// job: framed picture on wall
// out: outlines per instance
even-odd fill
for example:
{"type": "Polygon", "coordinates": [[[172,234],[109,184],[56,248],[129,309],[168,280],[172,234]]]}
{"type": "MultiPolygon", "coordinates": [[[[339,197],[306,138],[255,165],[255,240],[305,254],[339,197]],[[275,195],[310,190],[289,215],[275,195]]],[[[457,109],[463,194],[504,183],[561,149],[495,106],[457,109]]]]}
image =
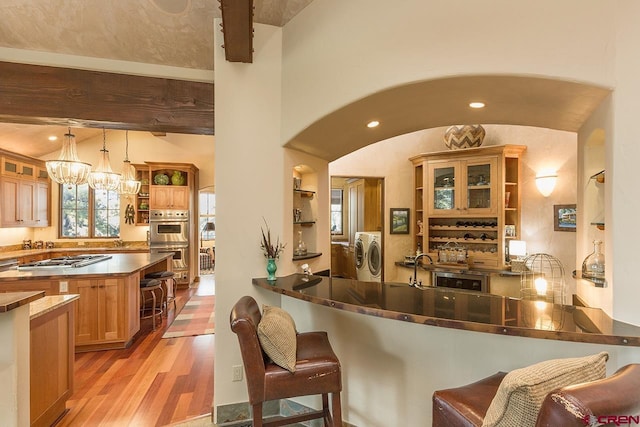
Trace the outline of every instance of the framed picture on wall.
{"type": "Polygon", "coordinates": [[[409,234],[409,230],[410,208],[390,208],[390,234],[409,234]]]}
{"type": "Polygon", "coordinates": [[[576,232],[576,204],[566,204],[564,205],[554,205],[554,231],[561,231],[576,232]]]}

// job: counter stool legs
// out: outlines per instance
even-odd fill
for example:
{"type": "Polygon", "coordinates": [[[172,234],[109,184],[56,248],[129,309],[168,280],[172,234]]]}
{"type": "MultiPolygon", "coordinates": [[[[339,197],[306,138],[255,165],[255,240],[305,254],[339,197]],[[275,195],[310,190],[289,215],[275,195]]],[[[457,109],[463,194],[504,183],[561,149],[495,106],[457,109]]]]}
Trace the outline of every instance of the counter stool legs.
{"type": "Polygon", "coordinates": [[[174,306],[174,310],[177,310],[177,304],[175,300],[177,284],[175,278],[175,273],[171,271],[157,271],[145,275],[145,279],[153,279],[161,281],[162,283],[164,295],[163,303],[165,311],[165,316],[168,316],[169,303],[173,302],[174,306]],[[170,288],[169,282],[171,282],[171,286],[170,288]],[[171,292],[168,290],[171,289],[171,292]]]}
{"type": "Polygon", "coordinates": [[[140,307],[140,318],[143,319],[151,318],[154,332],[156,329],[156,316],[160,316],[160,324],[162,321],[164,295],[164,291],[159,280],[155,279],[142,279],[140,283],[141,306],[140,307]],[[158,299],[156,292],[160,290],[160,298],[158,299]],[[149,307],[148,302],[152,302],[149,307]]]}

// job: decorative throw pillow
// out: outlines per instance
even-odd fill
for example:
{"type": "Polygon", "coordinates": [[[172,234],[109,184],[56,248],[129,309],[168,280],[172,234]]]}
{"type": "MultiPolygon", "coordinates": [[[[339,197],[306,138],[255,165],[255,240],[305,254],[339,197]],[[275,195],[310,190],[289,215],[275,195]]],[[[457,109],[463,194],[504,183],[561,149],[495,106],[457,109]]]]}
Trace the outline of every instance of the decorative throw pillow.
{"type": "Polygon", "coordinates": [[[264,305],[262,317],[257,327],[259,340],[264,351],[271,359],[274,363],[291,372],[295,372],[296,355],[297,345],[295,323],[291,316],[284,310],[278,307],[268,306],[264,305]]]}
{"type": "Polygon", "coordinates": [[[604,378],[606,374],[605,364],[608,359],[608,352],[602,352],[597,354],[584,357],[549,360],[509,372],[502,381],[488,409],[482,427],[511,427],[534,426],[545,396],[552,391],[562,387],[604,378]]]}

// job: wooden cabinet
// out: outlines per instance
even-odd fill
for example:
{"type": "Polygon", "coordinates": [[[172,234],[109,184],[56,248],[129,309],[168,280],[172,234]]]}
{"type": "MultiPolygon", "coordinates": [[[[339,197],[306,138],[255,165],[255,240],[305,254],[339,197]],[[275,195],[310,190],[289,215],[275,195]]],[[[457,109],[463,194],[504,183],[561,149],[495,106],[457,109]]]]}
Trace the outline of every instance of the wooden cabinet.
{"type": "Polygon", "coordinates": [[[149,166],[149,203],[150,209],[164,209],[187,210],[191,209],[195,205],[191,200],[196,198],[193,195],[196,190],[197,186],[195,181],[197,177],[197,170],[194,165],[186,164],[163,164],[146,162],[149,166]],[[176,178],[181,176],[181,180],[176,178]]]}
{"type": "Polygon", "coordinates": [[[149,225],[150,194],[150,178],[149,180],[150,173],[148,165],[139,165],[134,165],[136,173],[136,179],[142,183],[139,191],[135,198],[135,225],[149,225]]]}
{"type": "Polygon", "coordinates": [[[33,159],[33,163],[23,160],[18,160],[18,154],[15,158],[6,153],[2,157],[2,169],[0,175],[0,223],[2,227],[45,227],[49,225],[50,212],[50,199],[49,180],[45,169],[42,174],[43,164],[36,164],[37,160],[33,159]]]}
{"type": "Polygon", "coordinates": [[[125,340],[125,331],[126,327],[125,316],[126,305],[124,279],[120,278],[113,278],[109,279],[98,279],[74,280],[69,283],[69,292],[80,296],[77,306],[75,327],[76,331],[75,337],[77,346],[125,340]]]}
{"type": "Polygon", "coordinates": [[[429,216],[462,216],[495,215],[497,211],[497,156],[488,156],[475,159],[448,161],[435,160],[428,163],[428,179],[429,185],[428,198],[430,202],[427,207],[429,216]]]}
{"type": "Polygon", "coordinates": [[[348,182],[347,187],[347,191],[349,215],[349,242],[351,245],[355,244],[355,233],[359,231],[382,231],[381,202],[381,181],[377,179],[361,178],[348,182]]]}
{"type": "Polygon", "coordinates": [[[73,307],[70,303],[56,308],[30,320],[30,383],[30,414],[31,426],[47,427],[55,424],[57,419],[66,412],[66,401],[73,395],[74,383],[74,354],[73,307]]]}
{"type": "Polygon", "coordinates": [[[189,210],[189,187],[171,186],[162,186],[152,185],[150,189],[150,206],[154,209],[164,209],[189,210]]]}
{"type": "Polygon", "coordinates": [[[32,163],[19,160],[7,156],[3,156],[1,162],[1,174],[5,176],[9,176],[18,177],[26,179],[35,179],[37,172],[37,166],[32,163]]]}
{"type": "Polygon", "coordinates": [[[419,246],[436,260],[441,249],[445,245],[462,247],[466,251],[468,263],[475,266],[501,269],[506,267],[505,260],[507,240],[520,236],[520,182],[521,172],[520,158],[527,147],[516,145],[504,145],[424,154],[410,158],[414,165],[414,208],[416,212],[416,221],[420,221],[423,227],[416,227],[414,235],[414,250],[419,246]]]}

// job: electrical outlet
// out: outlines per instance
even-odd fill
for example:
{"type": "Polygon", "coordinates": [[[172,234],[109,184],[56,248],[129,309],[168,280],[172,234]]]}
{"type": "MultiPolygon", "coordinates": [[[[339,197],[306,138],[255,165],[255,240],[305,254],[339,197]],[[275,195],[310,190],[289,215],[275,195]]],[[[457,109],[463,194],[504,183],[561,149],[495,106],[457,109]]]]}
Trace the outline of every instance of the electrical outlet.
{"type": "Polygon", "coordinates": [[[233,369],[232,377],[232,381],[236,382],[237,381],[242,381],[243,377],[243,370],[241,365],[235,365],[231,368],[233,369]]]}
{"type": "Polygon", "coordinates": [[[59,284],[59,292],[62,293],[67,293],[68,291],[68,282],[66,281],[60,281],[59,284]]]}

